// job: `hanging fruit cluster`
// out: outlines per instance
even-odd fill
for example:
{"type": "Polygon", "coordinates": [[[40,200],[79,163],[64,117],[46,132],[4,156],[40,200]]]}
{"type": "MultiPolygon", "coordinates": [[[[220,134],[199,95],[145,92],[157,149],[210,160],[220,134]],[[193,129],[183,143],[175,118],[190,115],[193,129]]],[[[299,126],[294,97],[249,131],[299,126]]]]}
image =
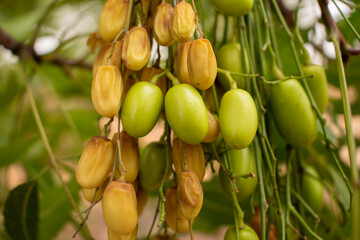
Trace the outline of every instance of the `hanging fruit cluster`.
{"type": "MultiPolygon", "coordinates": [[[[158,189],[161,199],[159,225],[164,223],[176,233],[192,232],[192,226],[202,207],[204,199],[202,184],[207,164],[213,166],[213,162],[219,162],[218,176],[223,193],[234,202],[235,223],[226,233],[223,239],[258,239],[258,234],[266,232],[263,228],[257,233],[245,223],[238,201],[247,199],[259,188],[261,197],[264,197],[264,184],[262,178],[262,158],[267,164],[266,175],[271,174],[275,180],[267,190],[278,196],[276,181],[276,161],[273,150],[276,143],[268,141],[271,136],[279,136],[292,148],[308,146],[317,138],[317,115],[325,110],[327,102],[327,85],[324,70],[307,59],[299,78],[285,78],[278,65],[269,39],[266,50],[259,54],[264,62],[254,66],[257,60],[244,31],[244,17],[238,18],[235,42],[226,40],[220,47],[209,41],[201,30],[195,5],[182,1],[169,2],[156,0],[142,0],[135,3],[131,0],[107,0],[100,15],[99,33],[90,35],[88,43],[92,50],[99,48],[93,67],[91,98],[95,109],[99,115],[110,119],[101,132],[101,136],[93,137],[86,146],[80,158],[76,172],[76,180],[83,189],[84,197],[92,203],[102,200],[103,217],[108,227],[108,239],[137,239],[138,217],[146,202],[147,191],[158,189]],[[164,119],[164,133],[162,138],[149,144],[139,153],[138,138],[147,136],[160,119],[164,119]],[[109,140],[108,129],[110,125],[115,126],[117,133],[109,140]],[[161,59],[159,46],[163,51],[167,50],[167,57],[161,59]],[[256,72],[261,72],[265,81],[260,81],[256,72]],[[315,76],[303,82],[298,81],[309,75],[315,76]],[[164,190],[164,182],[171,182],[171,186],[164,190]]],[[[309,166],[305,168],[302,180],[302,188],[317,188],[317,196],[305,195],[304,199],[316,211],[320,211],[322,199],[322,185],[311,176],[320,177],[315,169],[309,166]]],[[[238,17],[248,14],[253,6],[253,0],[237,1],[212,0],[213,4],[222,13],[229,16],[238,17]]],[[[251,14],[246,20],[251,32],[253,27],[250,23],[266,17],[257,12],[251,14]]],[[[256,35],[262,41],[262,32],[270,31],[265,24],[256,35]]],[[[156,236],[152,239],[171,239],[164,230],[165,235],[156,236]]],[[[271,234],[277,236],[276,229],[271,228],[271,234]]],[[[261,226],[265,226],[265,219],[262,215],[261,226]]],[[[259,201],[258,205],[265,212],[263,204],[259,201]]],[[[281,199],[276,207],[281,211],[281,199]]],[[[284,235],[284,228],[277,229],[284,235]]]]}

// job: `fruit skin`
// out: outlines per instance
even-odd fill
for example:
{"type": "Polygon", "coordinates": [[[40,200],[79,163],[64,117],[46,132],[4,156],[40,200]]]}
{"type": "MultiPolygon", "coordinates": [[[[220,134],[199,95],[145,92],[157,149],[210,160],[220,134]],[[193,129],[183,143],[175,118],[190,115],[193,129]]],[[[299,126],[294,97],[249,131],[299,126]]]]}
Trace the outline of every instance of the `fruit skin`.
{"type": "MultiPolygon", "coordinates": [[[[244,229],[239,229],[239,239],[242,240],[259,240],[259,239],[255,231],[249,226],[245,224],[244,225],[244,229]]],[[[236,238],[236,230],[234,225],[233,225],[229,227],[225,234],[224,239],[225,240],[235,240],[236,238]]]]}
{"type": "MultiPolygon", "coordinates": [[[[228,151],[229,161],[231,168],[232,173],[238,176],[241,175],[245,175],[251,172],[255,173],[257,175],[256,165],[255,161],[255,157],[252,146],[239,150],[232,149],[228,151]]],[[[237,194],[237,200],[243,200],[250,196],[254,191],[257,185],[257,178],[247,177],[249,178],[243,178],[239,177],[235,182],[236,186],[239,191],[237,194]]],[[[221,168],[219,171],[219,177],[220,185],[225,194],[231,199],[231,192],[232,190],[231,185],[231,181],[229,177],[221,168]]]]}
{"type": "Polygon", "coordinates": [[[189,3],[183,1],[178,4],[175,7],[173,11],[171,22],[171,33],[172,35],[175,40],[181,42],[185,42],[191,39],[194,33],[196,25],[196,15],[192,7],[189,3]]]}
{"type": "Polygon", "coordinates": [[[202,148],[201,144],[191,145],[181,141],[178,137],[173,140],[172,153],[172,159],[175,169],[177,176],[180,178],[181,172],[185,170],[185,163],[186,165],[186,170],[192,171],[196,173],[200,181],[202,181],[204,177],[205,173],[205,161],[204,152],[202,148]],[[186,161],[185,159],[186,156],[186,161]]]}
{"type": "Polygon", "coordinates": [[[302,197],[315,212],[320,212],[321,209],[323,205],[323,200],[324,190],[322,185],[320,181],[319,180],[320,177],[318,173],[314,168],[310,166],[305,166],[301,181],[301,189],[302,197]]]}
{"type": "MultiPolygon", "coordinates": [[[[110,64],[116,66],[120,68],[121,66],[121,54],[123,42],[119,41],[118,40],[115,44],[113,51],[112,56],[110,59],[110,64]]],[[[108,57],[110,56],[112,48],[112,46],[110,46],[107,50],[103,58],[103,62],[102,65],[107,65],[108,63],[108,57]]]]}
{"type": "Polygon", "coordinates": [[[203,201],[203,190],[200,182],[198,177],[196,173],[191,171],[183,171],[180,176],[178,184],[178,190],[179,202],[180,208],[183,214],[185,219],[191,220],[195,219],[199,213],[202,207],[203,201]]]}
{"type": "Polygon", "coordinates": [[[312,108],[309,100],[304,90],[299,82],[293,78],[270,86],[270,108],[277,128],[281,136],[289,143],[295,147],[299,147],[311,144],[315,139],[317,135],[317,129],[316,116],[312,108]]]}
{"type": "Polygon", "coordinates": [[[129,90],[125,97],[121,112],[121,118],[124,130],[133,137],[137,138],[142,137],[146,135],[152,130],[156,123],[159,118],[162,109],[163,103],[163,95],[161,89],[153,83],[145,82],[138,82],[133,85],[129,90]]]}
{"type": "Polygon", "coordinates": [[[253,6],[253,0],[212,0],[212,2],[217,9],[218,9],[226,15],[237,16],[237,17],[245,15],[250,12],[253,6]]]}
{"type": "Polygon", "coordinates": [[[100,136],[99,137],[95,136],[88,142],[83,151],[80,157],[76,170],[75,174],[76,180],[81,187],[86,188],[95,188],[101,185],[105,181],[109,174],[112,168],[114,161],[114,149],[111,141],[110,140],[100,136]]]}
{"type": "Polygon", "coordinates": [[[171,4],[165,3],[161,3],[157,8],[156,13],[154,18],[153,33],[155,40],[161,45],[165,46],[169,46],[173,44],[175,40],[172,38],[170,27],[171,29],[171,21],[173,8],[171,4]]]}
{"type": "Polygon", "coordinates": [[[141,70],[148,62],[150,58],[151,53],[150,52],[150,40],[147,31],[144,27],[136,26],[132,28],[126,33],[121,54],[122,54],[122,59],[126,67],[129,69],[137,71],[141,70]]]}
{"type": "MultiPolygon", "coordinates": [[[[226,70],[234,72],[243,73],[243,72],[240,43],[229,43],[220,47],[216,54],[218,67],[226,70]]],[[[221,85],[225,90],[229,90],[230,88],[229,82],[225,75],[221,73],[218,74],[218,79],[221,85]]],[[[232,75],[233,80],[235,80],[238,88],[245,89],[245,81],[244,77],[232,75]]]]}
{"type": "Polygon", "coordinates": [[[220,127],[222,135],[226,143],[232,148],[237,149],[241,149],[249,146],[253,139],[256,133],[258,124],[257,111],[255,104],[251,96],[247,91],[240,89],[234,89],[225,93],[220,103],[219,118],[220,127]]]}
{"type": "Polygon", "coordinates": [[[166,149],[165,145],[157,142],[152,142],[146,146],[142,152],[140,156],[140,176],[139,180],[142,187],[148,190],[153,190],[160,186],[164,176],[166,168],[166,149]]]}
{"type": "Polygon", "coordinates": [[[113,233],[127,235],[131,233],[136,228],[138,220],[137,209],[137,201],[135,192],[132,184],[119,181],[112,181],[105,190],[102,201],[103,216],[106,223],[113,233]]]}
{"type": "Polygon", "coordinates": [[[190,85],[186,84],[180,84],[170,88],[165,97],[165,109],[167,121],[174,132],[181,140],[189,144],[197,144],[201,142],[206,136],[208,131],[208,121],[207,110],[205,105],[200,95],[196,89],[190,85]]]}
{"type": "Polygon", "coordinates": [[[110,42],[114,40],[120,31],[124,28],[126,21],[127,14],[129,6],[129,0],[107,0],[101,12],[99,20],[99,31],[101,36],[105,41],[110,42]]]}
{"type": "Polygon", "coordinates": [[[114,233],[109,227],[108,229],[108,240],[136,240],[138,228],[138,226],[136,226],[136,227],[130,234],[124,235],[114,233]]]}
{"type": "MultiPolygon", "coordinates": [[[[126,171],[125,177],[125,181],[131,183],[135,181],[138,175],[139,171],[139,163],[140,159],[138,143],[138,139],[132,137],[123,130],[120,134],[120,138],[121,154],[122,163],[124,164],[126,171]]],[[[119,134],[115,133],[112,139],[114,146],[114,151],[116,155],[116,151],[118,135],[119,134]]],[[[120,177],[119,171],[115,171],[115,176],[114,174],[115,179],[121,178],[120,177]]],[[[123,170],[121,165],[119,161],[118,164],[121,175],[123,172],[123,170]]]]}
{"type": "Polygon", "coordinates": [[[111,65],[101,66],[98,69],[92,82],[91,93],[92,102],[96,111],[102,116],[110,118],[114,116],[117,116],[121,106],[121,99],[123,87],[122,77],[118,68],[118,67],[111,65]]]}
{"type": "Polygon", "coordinates": [[[109,181],[106,179],[99,187],[98,185],[98,190],[96,192],[95,197],[94,199],[94,195],[96,188],[83,188],[82,191],[84,197],[87,201],[91,203],[92,202],[98,200],[102,195],[109,181]]]}
{"type": "Polygon", "coordinates": [[[217,72],[217,63],[215,55],[211,44],[209,40],[205,39],[195,39],[191,44],[189,49],[187,63],[190,80],[193,86],[201,90],[205,90],[211,87],[214,82],[216,78],[217,72]]]}
{"type": "Polygon", "coordinates": [[[165,207],[165,220],[169,227],[175,231],[177,230],[178,233],[183,233],[189,230],[189,223],[187,219],[185,219],[180,207],[179,203],[177,200],[177,188],[175,187],[169,187],[166,191],[165,198],[166,196],[165,207]]]}
{"type": "Polygon", "coordinates": [[[216,140],[220,133],[220,126],[217,115],[212,114],[208,109],[208,113],[209,127],[208,132],[203,142],[208,143],[210,143],[216,140]]]}
{"type": "Polygon", "coordinates": [[[314,75],[314,77],[312,78],[307,78],[306,80],[309,88],[315,101],[320,112],[322,113],[325,111],[328,101],[328,94],[327,81],[326,74],[324,68],[320,65],[312,64],[310,65],[304,65],[302,68],[304,76],[305,75],[314,75]]]}
{"type": "Polygon", "coordinates": [[[174,64],[174,68],[176,75],[181,83],[186,83],[192,85],[192,83],[190,79],[187,61],[188,63],[188,53],[191,45],[191,41],[186,41],[188,42],[181,43],[178,47],[175,56],[174,64]]]}

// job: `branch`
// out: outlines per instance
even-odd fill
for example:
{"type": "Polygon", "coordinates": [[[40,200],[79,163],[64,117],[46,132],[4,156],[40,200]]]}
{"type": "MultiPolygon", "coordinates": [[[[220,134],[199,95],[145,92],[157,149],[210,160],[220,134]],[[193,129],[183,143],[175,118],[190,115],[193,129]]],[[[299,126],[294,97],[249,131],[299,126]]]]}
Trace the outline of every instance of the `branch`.
{"type": "Polygon", "coordinates": [[[36,53],[33,48],[30,47],[22,43],[17,41],[9,35],[6,33],[0,28],[0,45],[3,45],[6,49],[10,50],[13,54],[18,56],[21,59],[25,59],[29,57],[31,57],[38,63],[46,62],[58,65],[64,68],[69,67],[78,67],[87,69],[91,69],[92,67],[91,65],[84,62],[65,58],[59,56],[55,56],[50,58],[41,56],[36,53]]]}

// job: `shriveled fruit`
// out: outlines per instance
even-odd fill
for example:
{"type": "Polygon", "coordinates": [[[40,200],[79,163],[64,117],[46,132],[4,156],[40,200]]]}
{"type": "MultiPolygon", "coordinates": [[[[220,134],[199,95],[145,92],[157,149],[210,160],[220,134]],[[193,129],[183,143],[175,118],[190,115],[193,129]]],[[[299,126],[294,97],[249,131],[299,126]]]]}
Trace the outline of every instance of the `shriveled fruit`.
{"type": "Polygon", "coordinates": [[[117,41],[115,44],[114,49],[112,50],[113,47],[114,46],[110,46],[107,50],[103,58],[103,62],[102,65],[105,65],[110,64],[119,67],[121,67],[121,56],[122,44],[124,44],[120,41],[117,41]],[[108,62],[108,57],[110,56],[111,52],[111,51],[113,51],[110,60],[108,62]]]}
{"type": "Polygon", "coordinates": [[[99,31],[101,36],[105,41],[110,42],[114,40],[120,31],[124,28],[128,11],[129,5],[129,0],[107,0],[101,12],[99,20],[99,31]]]}
{"type": "Polygon", "coordinates": [[[156,123],[159,118],[162,109],[163,103],[163,95],[161,89],[153,83],[145,82],[138,82],[129,89],[124,101],[121,113],[121,118],[124,129],[128,134],[132,136],[137,138],[142,137],[146,135],[152,130],[156,123]]]}
{"type": "Polygon", "coordinates": [[[320,112],[322,113],[325,111],[328,100],[328,94],[327,81],[326,74],[323,67],[320,65],[312,64],[310,65],[304,65],[302,68],[304,75],[314,75],[313,78],[306,79],[309,88],[320,112]]]}
{"type": "Polygon", "coordinates": [[[96,188],[84,188],[82,190],[83,195],[86,200],[91,203],[92,202],[98,200],[102,195],[108,183],[108,179],[106,179],[101,185],[97,187],[98,189],[96,190],[96,188]],[[95,192],[95,190],[96,191],[96,195],[95,192]],[[94,196],[95,193],[95,197],[94,196]]]}
{"type": "Polygon", "coordinates": [[[183,1],[178,4],[175,7],[173,11],[171,22],[171,33],[173,37],[176,41],[184,42],[190,40],[192,37],[194,33],[196,25],[196,15],[192,7],[189,3],[183,1]]]}
{"type": "MultiPolygon", "coordinates": [[[[252,228],[245,224],[243,229],[239,229],[239,239],[244,240],[259,240],[259,239],[256,233],[252,228]]],[[[233,225],[229,227],[225,234],[224,239],[225,240],[236,240],[236,230],[234,225],[233,225]]]]}
{"type": "Polygon", "coordinates": [[[256,133],[258,124],[257,111],[255,104],[251,96],[247,91],[240,89],[234,89],[225,93],[220,103],[219,118],[220,127],[222,135],[226,143],[232,148],[237,149],[241,149],[249,146],[253,139],[256,133]]]}
{"type": "Polygon", "coordinates": [[[142,152],[140,158],[140,176],[139,180],[142,187],[146,189],[151,190],[159,187],[165,174],[166,166],[166,149],[164,144],[156,142],[152,142],[146,146],[142,152]]]}
{"type": "Polygon", "coordinates": [[[108,229],[108,240],[136,240],[138,228],[138,226],[136,226],[134,230],[129,234],[125,235],[119,234],[114,233],[109,227],[108,229]]]}
{"type": "Polygon", "coordinates": [[[188,170],[196,173],[200,181],[202,181],[205,174],[205,161],[204,152],[202,148],[201,144],[191,145],[186,143],[182,141],[178,138],[173,139],[172,154],[172,158],[176,173],[179,178],[182,171],[188,170]]]}
{"type": "MultiPolygon", "coordinates": [[[[250,227],[255,231],[259,238],[261,238],[261,212],[259,208],[256,208],[256,212],[255,214],[251,216],[250,223],[250,227]]],[[[270,225],[270,229],[268,233],[267,238],[269,240],[276,240],[280,239],[278,237],[277,230],[274,224],[273,223],[270,225]]],[[[266,220],[265,222],[267,227],[268,222],[268,218],[266,215],[266,220]]],[[[266,229],[265,231],[267,231],[266,229]]]]}
{"type": "Polygon", "coordinates": [[[203,142],[208,143],[212,142],[216,140],[220,133],[220,126],[217,115],[212,114],[208,109],[208,117],[209,127],[208,132],[203,142]]]}
{"type": "Polygon", "coordinates": [[[126,67],[129,69],[137,71],[142,69],[148,62],[150,58],[150,40],[147,31],[144,27],[135,26],[125,35],[122,52],[122,59],[126,67]]]}
{"type": "Polygon", "coordinates": [[[205,90],[211,87],[215,80],[217,73],[217,63],[215,55],[213,49],[209,40],[205,39],[195,39],[191,44],[189,49],[187,62],[189,75],[192,85],[201,90],[205,90]]]}
{"type": "Polygon", "coordinates": [[[109,48],[109,45],[103,45],[98,51],[95,59],[93,65],[92,70],[92,74],[93,78],[94,78],[98,69],[103,63],[104,57],[106,53],[109,48]]]}
{"type": "Polygon", "coordinates": [[[304,90],[298,81],[294,79],[290,79],[270,86],[270,102],[271,112],[278,130],[280,134],[287,142],[296,147],[308,145],[314,141],[317,135],[316,115],[312,109],[310,102],[304,90]]]}
{"type": "Polygon", "coordinates": [[[161,3],[157,8],[156,13],[154,17],[154,23],[153,27],[154,31],[153,32],[155,40],[161,45],[168,46],[172,45],[175,41],[172,37],[170,27],[171,29],[171,21],[173,8],[171,4],[165,3],[161,3]]]}
{"type": "Polygon", "coordinates": [[[95,76],[92,82],[91,93],[92,102],[96,111],[101,115],[106,117],[110,117],[117,116],[121,106],[121,99],[123,88],[122,76],[121,75],[118,67],[111,65],[107,65],[105,66],[100,66],[97,71],[95,76]]]}
{"type": "MultiPolygon", "coordinates": [[[[252,146],[239,150],[231,149],[229,152],[228,150],[229,164],[231,167],[231,172],[237,176],[242,176],[250,174],[252,171],[255,175],[257,174],[255,158],[252,146]]],[[[257,178],[247,177],[248,178],[239,177],[235,182],[236,186],[239,191],[237,194],[237,199],[240,200],[246,199],[248,197],[253,193],[257,185],[257,178]]],[[[219,179],[221,187],[225,194],[231,199],[232,183],[228,175],[220,167],[219,175],[219,179]]]]}
{"type": "MultiPolygon", "coordinates": [[[[139,169],[139,162],[140,160],[138,144],[138,139],[132,137],[124,131],[123,130],[120,134],[121,157],[122,163],[123,163],[126,170],[125,179],[126,182],[134,182],[138,175],[139,169]]],[[[120,173],[117,170],[115,173],[115,178],[120,178],[121,173],[122,175],[123,173],[123,169],[120,163],[118,161],[119,170],[120,168],[120,173]]],[[[117,144],[118,134],[117,133],[113,136],[112,140],[114,145],[115,150],[117,144]]]]}
{"type": "Polygon", "coordinates": [[[186,84],[181,84],[173,87],[168,91],[165,97],[165,109],[167,120],[170,126],[173,130],[176,135],[183,141],[189,144],[197,144],[201,142],[206,136],[208,131],[208,123],[207,110],[203,101],[200,95],[195,88],[190,85],[186,84]]]}
{"type": "Polygon", "coordinates": [[[226,15],[235,16],[237,17],[245,15],[250,12],[253,6],[253,0],[212,0],[212,2],[216,8],[226,15]]]}
{"type": "Polygon", "coordinates": [[[95,136],[88,142],[83,151],[77,166],[75,176],[78,183],[81,187],[86,188],[95,188],[101,185],[105,180],[108,176],[114,162],[114,149],[111,140],[105,138],[100,136],[98,137],[95,136]]]}
{"type": "Polygon", "coordinates": [[[180,208],[182,212],[185,219],[192,220],[196,218],[200,211],[202,207],[203,201],[203,190],[200,182],[198,177],[196,173],[191,171],[185,171],[181,173],[179,178],[178,189],[179,202],[180,208]]]}
{"type": "Polygon", "coordinates": [[[138,220],[137,211],[137,201],[135,192],[132,184],[119,181],[113,181],[105,190],[102,201],[103,216],[106,223],[113,233],[127,235],[133,232],[137,225],[138,220]]]}
{"type": "MultiPolygon", "coordinates": [[[[239,73],[243,73],[242,61],[240,44],[236,43],[227,43],[229,44],[225,44],[218,50],[216,55],[218,67],[226,70],[239,73]]],[[[230,88],[229,82],[225,75],[223,73],[219,73],[218,75],[218,79],[221,85],[225,90],[229,90],[230,88]]],[[[245,87],[245,81],[244,77],[240,76],[232,75],[233,80],[235,80],[238,88],[244,89],[245,87]]]]}
{"type": "Polygon", "coordinates": [[[175,187],[169,187],[166,191],[166,196],[165,194],[166,199],[165,204],[165,220],[169,227],[175,231],[179,233],[183,233],[189,230],[189,223],[187,219],[185,219],[178,202],[177,199],[177,188],[175,187]]]}
{"type": "Polygon", "coordinates": [[[321,209],[323,205],[323,200],[324,190],[322,185],[319,179],[320,177],[318,173],[314,168],[310,166],[305,166],[301,182],[301,189],[302,197],[315,212],[319,212],[321,209]]]}
{"type": "Polygon", "coordinates": [[[176,52],[174,64],[174,69],[177,77],[181,83],[186,83],[191,85],[192,83],[190,80],[187,61],[188,63],[188,55],[191,44],[191,40],[186,42],[182,43],[178,46],[178,48],[176,52]]]}

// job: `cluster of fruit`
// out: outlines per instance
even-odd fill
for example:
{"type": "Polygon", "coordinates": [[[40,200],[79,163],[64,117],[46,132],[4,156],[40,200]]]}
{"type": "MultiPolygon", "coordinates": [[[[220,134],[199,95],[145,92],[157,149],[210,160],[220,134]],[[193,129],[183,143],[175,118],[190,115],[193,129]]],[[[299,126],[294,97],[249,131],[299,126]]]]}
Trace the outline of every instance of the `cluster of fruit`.
{"type": "MultiPolygon", "coordinates": [[[[83,189],[84,197],[91,202],[102,200],[103,216],[108,228],[108,239],[136,239],[138,218],[146,202],[147,190],[156,189],[169,178],[168,167],[173,168],[173,185],[165,190],[165,219],[167,226],[179,233],[188,231],[199,213],[203,203],[203,192],[201,182],[204,177],[206,165],[203,143],[211,143],[214,152],[220,146],[228,146],[226,165],[218,171],[221,186],[228,197],[232,198],[234,189],[238,188],[237,199],[241,200],[250,196],[257,186],[255,156],[252,143],[258,128],[258,110],[251,94],[245,90],[244,77],[235,75],[232,80],[226,75],[234,72],[241,73],[243,68],[240,55],[242,50],[239,44],[229,43],[222,46],[215,55],[213,48],[209,40],[205,39],[199,28],[200,38],[192,40],[198,24],[196,8],[183,0],[174,7],[164,1],[140,0],[134,8],[131,0],[108,0],[102,10],[99,23],[99,34],[91,35],[88,43],[91,48],[101,45],[94,63],[91,96],[95,110],[102,116],[110,118],[119,117],[124,131],[115,135],[111,140],[106,137],[107,128],[102,136],[93,137],[86,146],[80,158],[76,171],[76,180],[83,189]],[[140,155],[137,139],[146,135],[152,130],[161,116],[175,134],[170,147],[170,133],[158,142],[152,142],[145,147],[140,155]],[[149,67],[152,37],[158,45],[169,46],[169,58],[165,69],[159,68],[158,62],[149,67]],[[214,84],[216,77],[226,93],[217,98],[214,84]],[[218,75],[218,66],[223,69],[223,73],[218,75]],[[220,106],[217,108],[217,100],[221,98],[220,106]],[[173,55],[171,49],[177,49],[173,55]],[[131,25],[137,21],[136,27],[131,25]],[[253,177],[238,177],[250,175],[253,177]]],[[[292,146],[303,146],[311,143],[317,136],[316,116],[302,86],[297,80],[293,79],[270,85],[269,106],[280,135],[292,146]]],[[[238,9],[227,5],[214,2],[215,6],[228,15],[239,16],[246,14],[251,10],[253,2],[248,0],[238,9]]],[[[323,112],[327,101],[320,102],[326,97],[326,79],[322,76],[314,76],[323,80],[320,91],[318,85],[310,88],[321,93],[320,100],[314,99],[323,112]]],[[[240,232],[251,237],[245,239],[257,239],[257,234],[246,224],[240,232]]],[[[321,71],[314,65],[304,67],[305,74],[313,74],[321,71]]],[[[225,235],[225,239],[234,239],[236,227],[231,227],[225,235]]],[[[279,72],[276,78],[284,78],[279,72]]]]}

